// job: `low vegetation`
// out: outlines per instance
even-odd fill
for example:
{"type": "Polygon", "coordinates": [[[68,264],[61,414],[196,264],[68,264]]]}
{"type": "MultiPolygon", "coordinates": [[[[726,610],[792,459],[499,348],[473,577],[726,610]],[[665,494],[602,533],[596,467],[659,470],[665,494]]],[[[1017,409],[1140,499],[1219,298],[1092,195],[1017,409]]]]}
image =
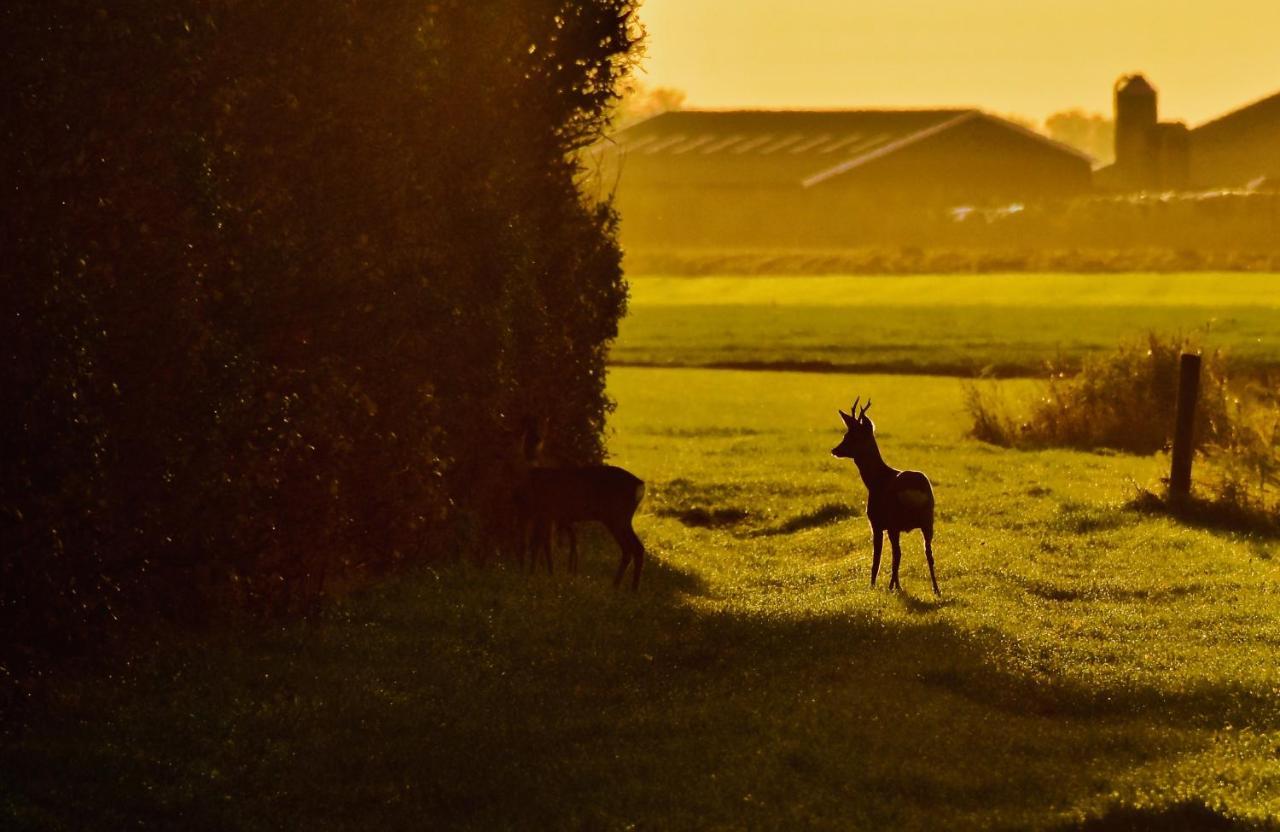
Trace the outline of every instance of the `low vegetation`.
{"type": "MultiPolygon", "coordinates": [[[[651,486],[636,527],[652,555],[640,593],[616,593],[608,586],[617,555],[598,533],[584,552],[583,574],[532,575],[506,568],[432,567],[341,599],[316,616],[267,631],[228,632],[192,643],[166,638],[152,656],[105,676],[68,680],[44,706],[7,722],[0,754],[0,825],[10,829],[159,827],[200,829],[497,828],[1155,829],[1273,829],[1280,814],[1280,668],[1271,659],[1280,640],[1280,554],[1274,541],[1196,527],[1124,508],[1136,482],[1153,482],[1165,467],[1160,457],[1053,449],[1009,451],[967,438],[962,385],[955,379],[622,368],[612,372],[611,460],[643,475],[651,486]],[[865,494],[852,465],[828,455],[843,433],[837,412],[856,390],[875,399],[880,445],[892,463],[929,471],[938,498],[937,564],[943,599],[932,598],[918,534],[904,540],[903,593],[869,589],[870,541],[861,510],[865,494]]],[[[1033,384],[1017,381],[1009,394],[1025,395],[1033,384]]]]}
{"type": "MultiPolygon", "coordinates": [[[[1177,400],[1178,362],[1182,353],[1199,351],[1187,338],[1152,336],[1123,344],[1109,353],[1087,357],[1077,375],[1052,374],[1030,401],[1012,402],[997,382],[966,384],[966,405],[972,424],[969,433],[977,439],[1007,447],[1068,447],[1084,450],[1107,449],[1146,454],[1170,448],[1177,400]]],[[[1198,516],[1265,528],[1274,522],[1267,516],[1280,510],[1280,400],[1271,384],[1245,378],[1232,382],[1220,353],[1203,354],[1196,418],[1195,445],[1207,455],[1207,463],[1199,473],[1202,506],[1198,516]]],[[[1139,499],[1140,506],[1151,506],[1149,494],[1139,499]]],[[[1182,507],[1180,513],[1191,516],[1191,507],[1182,507]]]]}
{"type": "MultiPolygon", "coordinates": [[[[1200,350],[1186,338],[1167,338],[1152,334],[1143,340],[1123,343],[1112,351],[1088,356],[1077,374],[1052,373],[1025,413],[1011,407],[996,384],[966,384],[966,406],[973,421],[972,436],[1002,446],[1054,446],[1088,449],[1103,448],[1147,455],[1170,446],[1178,392],[1180,355],[1200,350]]],[[[1228,389],[1223,360],[1217,352],[1203,356],[1197,416],[1197,438],[1199,446],[1217,445],[1231,433],[1230,421],[1233,399],[1228,389]]]]}

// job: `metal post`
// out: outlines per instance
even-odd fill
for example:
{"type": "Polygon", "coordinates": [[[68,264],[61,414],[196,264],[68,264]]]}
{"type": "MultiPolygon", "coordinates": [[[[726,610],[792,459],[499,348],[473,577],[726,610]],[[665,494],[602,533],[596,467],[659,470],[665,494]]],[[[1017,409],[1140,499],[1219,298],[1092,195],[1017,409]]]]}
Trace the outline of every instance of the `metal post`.
{"type": "Polygon", "coordinates": [[[1169,496],[1171,500],[1186,499],[1190,495],[1192,459],[1194,448],[1194,420],[1197,401],[1202,358],[1196,354],[1183,353],[1180,358],[1180,370],[1176,418],[1169,485],[1169,496]]]}

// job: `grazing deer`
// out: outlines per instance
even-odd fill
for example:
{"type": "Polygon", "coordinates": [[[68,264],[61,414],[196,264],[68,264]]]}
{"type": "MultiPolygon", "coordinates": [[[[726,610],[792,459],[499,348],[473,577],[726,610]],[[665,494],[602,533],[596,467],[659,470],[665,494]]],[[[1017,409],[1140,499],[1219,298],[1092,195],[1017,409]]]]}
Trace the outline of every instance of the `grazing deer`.
{"type": "Polygon", "coordinates": [[[870,398],[859,412],[856,398],[849,414],[838,411],[846,427],[845,437],[831,452],[834,457],[853,459],[868,491],[867,516],[873,535],[873,560],[871,572],[871,586],[875,585],[880,563],[884,533],[889,533],[893,556],[890,589],[899,589],[900,535],[917,528],[922,531],[930,577],[935,595],[942,596],[936,579],[932,549],[934,497],[929,479],[922,472],[896,470],[884,462],[875,438],[875,426],[865,414],[872,404],[870,398]]]}
{"type": "Polygon", "coordinates": [[[624,469],[612,465],[554,466],[536,464],[541,450],[540,433],[531,428],[526,433],[524,442],[525,464],[522,481],[517,490],[517,500],[524,527],[522,545],[526,547],[532,543],[534,569],[541,551],[551,572],[551,542],[554,529],[568,534],[570,541],[570,570],[577,571],[576,537],[572,527],[579,522],[598,522],[605,526],[621,550],[621,559],[614,578],[614,587],[619,586],[629,564],[633,563],[632,590],[638,589],[646,550],[632,527],[632,519],[644,495],[645,483],[624,469]]]}

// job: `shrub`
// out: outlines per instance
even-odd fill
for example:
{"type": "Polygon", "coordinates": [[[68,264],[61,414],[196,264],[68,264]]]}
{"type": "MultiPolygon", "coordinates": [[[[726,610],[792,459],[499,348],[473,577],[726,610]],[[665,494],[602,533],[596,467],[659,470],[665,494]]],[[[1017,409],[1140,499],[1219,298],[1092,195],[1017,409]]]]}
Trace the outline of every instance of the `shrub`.
{"type": "MultiPolygon", "coordinates": [[[[972,421],[970,436],[993,444],[1018,447],[1062,446],[1083,449],[1107,448],[1145,454],[1164,449],[1171,445],[1177,392],[1179,355],[1196,347],[1186,338],[1149,335],[1145,342],[1124,343],[1114,351],[1086,359],[1078,375],[1054,374],[1024,415],[1011,407],[999,383],[970,383],[966,388],[966,406],[972,421]]],[[[1206,517],[1253,517],[1246,526],[1271,525],[1273,521],[1265,516],[1280,512],[1280,399],[1271,380],[1229,384],[1223,357],[1216,353],[1204,356],[1196,418],[1196,445],[1206,458],[1196,478],[1213,497],[1199,509],[1206,517]]],[[[1146,508],[1154,497],[1148,494],[1139,501],[1146,508]]]]}
{"type": "MultiPolygon", "coordinates": [[[[966,405],[974,424],[970,434],[985,441],[1008,446],[1059,446],[1079,448],[1108,448],[1136,453],[1151,453],[1166,447],[1171,440],[1177,393],[1179,356],[1196,348],[1188,338],[1151,335],[1144,341],[1127,343],[1110,352],[1087,357],[1076,375],[1053,370],[1040,396],[1031,404],[1029,412],[1016,418],[998,388],[970,384],[966,390],[966,405]]],[[[1228,429],[1230,401],[1223,359],[1218,353],[1204,355],[1197,419],[1197,443],[1202,446],[1220,441],[1228,429]]]]}
{"type": "Polygon", "coordinates": [[[1020,425],[1000,385],[994,381],[982,385],[977,382],[969,382],[964,386],[965,405],[972,420],[969,435],[982,441],[997,445],[1010,446],[1015,445],[1020,437],[1020,425]]]}
{"type": "Polygon", "coordinates": [[[1257,514],[1270,514],[1280,523],[1280,403],[1274,383],[1250,385],[1239,397],[1232,400],[1226,429],[1211,448],[1209,483],[1219,503],[1232,505],[1257,514]]]}

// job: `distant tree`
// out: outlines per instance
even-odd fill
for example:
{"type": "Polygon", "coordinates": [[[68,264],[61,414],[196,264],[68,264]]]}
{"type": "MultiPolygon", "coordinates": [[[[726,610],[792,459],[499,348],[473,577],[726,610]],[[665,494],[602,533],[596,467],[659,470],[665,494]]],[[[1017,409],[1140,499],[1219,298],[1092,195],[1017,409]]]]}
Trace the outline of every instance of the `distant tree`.
{"type": "Polygon", "coordinates": [[[998,117],[1004,120],[1037,133],[1044,133],[1037,121],[1029,117],[1018,114],[998,114],[998,117]]]}
{"type": "Polygon", "coordinates": [[[687,97],[686,92],[677,88],[665,86],[648,86],[633,78],[623,89],[615,108],[613,122],[616,127],[624,127],[636,121],[666,112],[682,109],[687,97]]]}
{"type": "Polygon", "coordinates": [[[1088,113],[1078,108],[1055,113],[1046,119],[1045,128],[1050,137],[1090,154],[1101,163],[1111,163],[1114,159],[1114,122],[1105,116],[1095,113],[1088,113]]]}

